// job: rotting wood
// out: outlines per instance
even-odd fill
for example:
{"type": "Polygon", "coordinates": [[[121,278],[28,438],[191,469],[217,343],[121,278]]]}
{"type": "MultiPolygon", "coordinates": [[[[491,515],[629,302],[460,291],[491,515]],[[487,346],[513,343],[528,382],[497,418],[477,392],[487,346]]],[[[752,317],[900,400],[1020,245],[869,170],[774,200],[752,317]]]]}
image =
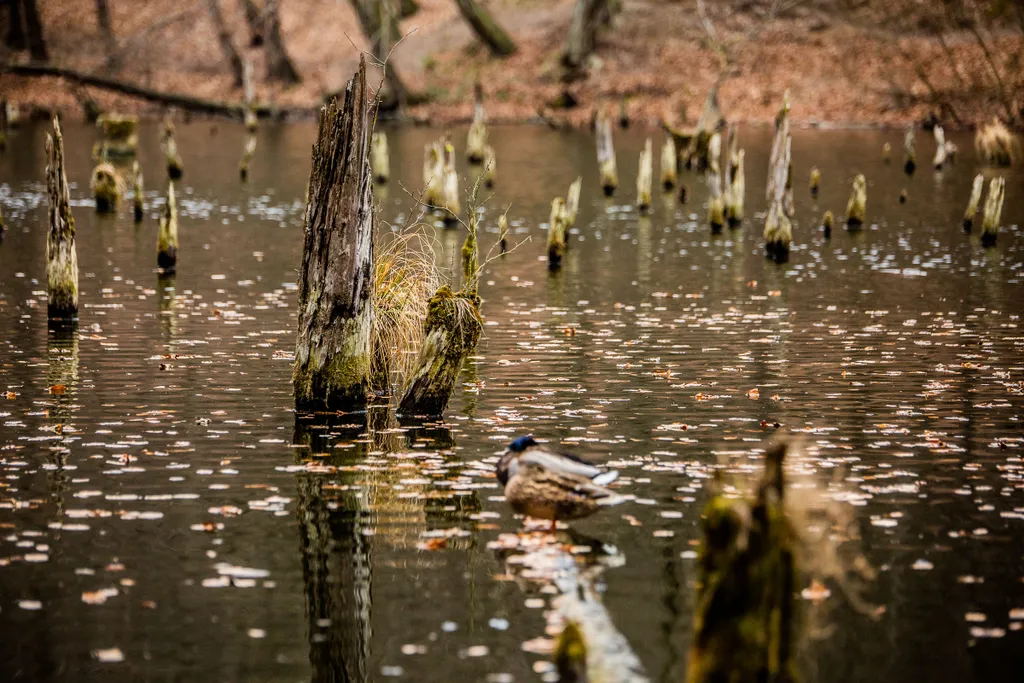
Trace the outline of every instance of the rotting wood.
{"type": "Polygon", "coordinates": [[[380,184],[386,184],[390,178],[390,170],[388,140],[386,132],[382,131],[377,131],[372,134],[371,141],[371,166],[375,181],[380,184]]]}
{"type": "Polygon", "coordinates": [[[335,100],[323,107],[313,152],[305,219],[303,256],[298,283],[298,329],[293,379],[296,408],[304,410],[351,410],[364,408],[370,388],[373,266],[374,257],[373,236],[375,219],[372,197],[372,181],[369,157],[371,106],[367,96],[365,58],[361,56],[358,70],[348,84],[341,108],[335,100]]]}
{"type": "Polygon", "coordinates": [[[853,184],[850,197],[848,201],[847,208],[846,226],[848,230],[856,230],[860,229],[864,222],[866,213],[866,180],[864,174],[858,174],[855,178],[853,184]]]}
{"type": "Polygon", "coordinates": [[[65,170],[62,131],[56,116],[53,120],[53,134],[47,134],[45,144],[47,160],[46,175],[48,200],[47,275],[48,319],[53,320],[65,320],[78,318],[78,268],[75,241],[75,224],[70,208],[69,190],[65,170]]]}
{"type": "Polygon", "coordinates": [[[474,0],[455,0],[462,15],[477,36],[488,47],[492,54],[498,57],[506,57],[514,54],[517,50],[515,43],[508,34],[494,19],[487,10],[474,0]]]}
{"type": "Polygon", "coordinates": [[[997,239],[1005,190],[1005,178],[1000,177],[991,179],[988,195],[986,199],[983,214],[981,238],[981,243],[986,246],[991,246],[995,244],[997,239]]]}
{"type": "Polygon", "coordinates": [[[567,193],[565,202],[566,228],[567,231],[575,225],[578,214],[579,208],[582,184],[582,176],[578,176],[576,180],[571,184],[567,193]]]}
{"type": "Polygon", "coordinates": [[[973,180],[972,189],[964,216],[962,225],[965,232],[969,232],[972,230],[974,219],[978,211],[984,187],[984,179],[982,174],[978,174],[973,180]]]}
{"type": "Polygon", "coordinates": [[[604,110],[600,109],[597,114],[595,125],[596,132],[597,154],[601,187],[605,196],[612,196],[617,188],[618,182],[614,145],[612,135],[612,126],[611,121],[604,110]]]}
{"type": "Polygon", "coordinates": [[[637,205],[641,214],[646,214],[650,211],[652,202],[653,166],[653,150],[651,138],[647,138],[639,159],[639,164],[637,180],[637,205]]]}
{"type": "Polygon", "coordinates": [[[169,181],[168,186],[166,202],[160,214],[157,244],[157,262],[160,272],[165,275],[173,274],[176,270],[178,247],[178,215],[173,181],[169,181]]]}
{"type": "Polygon", "coordinates": [[[728,175],[732,177],[729,183],[725,198],[725,216],[729,227],[735,227],[741,224],[745,213],[745,172],[744,168],[745,150],[741,149],[737,154],[735,165],[728,175]]]}
{"type": "Polygon", "coordinates": [[[776,135],[773,143],[768,181],[769,195],[769,206],[766,216],[764,231],[765,246],[767,255],[780,263],[788,259],[792,238],[792,223],[785,209],[786,182],[790,172],[791,162],[791,137],[789,133],[788,112],[788,96],[776,121],[776,135]]]}

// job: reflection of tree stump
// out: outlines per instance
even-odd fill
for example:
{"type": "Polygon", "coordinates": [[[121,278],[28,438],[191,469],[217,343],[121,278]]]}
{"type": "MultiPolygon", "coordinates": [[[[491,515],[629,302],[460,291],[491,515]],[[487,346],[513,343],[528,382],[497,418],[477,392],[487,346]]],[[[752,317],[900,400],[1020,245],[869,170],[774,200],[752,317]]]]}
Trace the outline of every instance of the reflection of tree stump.
{"type": "Polygon", "coordinates": [[[46,172],[49,203],[49,228],[47,236],[47,272],[48,314],[51,319],[64,319],[78,317],[78,271],[74,220],[70,210],[69,192],[64,165],[63,140],[59,121],[54,117],[53,124],[54,129],[53,136],[47,134],[46,141],[47,165],[46,172]]]}
{"type": "Polygon", "coordinates": [[[365,60],[361,59],[357,74],[349,81],[341,110],[334,101],[322,110],[317,142],[314,147],[305,220],[304,252],[299,279],[299,322],[293,378],[296,406],[305,409],[349,410],[364,406],[370,385],[371,355],[370,351],[374,221],[369,150],[370,133],[365,60]]]}

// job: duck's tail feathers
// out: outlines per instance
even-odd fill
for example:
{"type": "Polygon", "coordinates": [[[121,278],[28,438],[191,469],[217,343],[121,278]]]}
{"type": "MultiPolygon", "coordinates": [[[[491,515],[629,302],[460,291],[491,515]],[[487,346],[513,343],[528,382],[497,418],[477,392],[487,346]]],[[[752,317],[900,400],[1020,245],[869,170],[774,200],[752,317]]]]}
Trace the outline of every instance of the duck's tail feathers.
{"type": "Polygon", "coordinates": [[[619,475],[619,472],[615,470],[608,470],[610,471],[603,472],[593,477],[591,481],[600,486],[605,486],[611,483],[617,479],[619,475]]]}

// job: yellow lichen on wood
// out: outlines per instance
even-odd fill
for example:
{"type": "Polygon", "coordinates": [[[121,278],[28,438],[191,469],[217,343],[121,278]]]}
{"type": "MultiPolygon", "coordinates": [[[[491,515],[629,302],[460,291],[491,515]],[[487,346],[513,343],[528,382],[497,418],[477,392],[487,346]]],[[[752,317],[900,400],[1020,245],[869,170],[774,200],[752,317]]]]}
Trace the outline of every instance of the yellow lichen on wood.
{"type": "Polygon", "coordinates": [[[992,122],[977,131],[975,138],[975,147],[978,155],[984,162],[998,166],[1011,166],[1020,158],[1021,148],[1018,136],[1009,130],[1004,123],[995,117],[992,122]]]}
{"type": "Polygon", "coordinates": [[[661,152],[661,184],[664,190],[672,190],[675,186],[677,182],[677,166],[678,160],[674,138],[670,135],[666,135],[661,152]]]}
{"type": "Polygon", "coordinates": [[[999,177],[991,180],[988,195],[986,199],[983,214],[981,240],[983,245],[993,245],[997,239],[1005,190],[1005,178],[999,177]]]}
{"type": "Polygon", "coordinates": [[[166,202],[160,215],[157,245],[158,258],[157,263],[162,272],[166,274],[175,273],[178,247],[178,222],[176,201],[173,181],[169,181],[166,202]]]}
{"type": "Polygon", "coordinates": [[[847,229],[854,230],[860,228],[864,222],[866,213],[866,180],[864,174],[858,174],[854,180],[846,211],[846,223],[847,229]]]}
{"type": "Polygon", "coordinates": [[[389,182],[390,174],[389,149],[387,134],[383,131],[375,131],[371,138],[371,166],[374,177],[377,183],[383,184],[389,182]]]}
{"type": "Polygon", "coordinates": [[[566,236],[567,232],[565,204],[563,198],[557,197],[552,200],[550,217],[548,226],[547,243],[548,260],[550,269],[559,269],[566,247],[566,236]]]}
{"type": "Polygon", "coordinates": [[[974,179],[968,204],[963,219],[963,228],[968,232],[972,229],[974,218],[977,213],[979,208],[984,187],[984,179],[982,174],[978,174],[974,179]]]}
{"type": "Polygon", "coordinates": [[[652,200],[653,168],[653,155],[652,140],[647,137],[644,148],[640,155],[637,182],[637,205],[641,213],[646,213],[650,211],[652,200]]]}
{"type": "Polygon", "coordinates": [[[117,170],[111,163],[101,163],[94,168],[91,176],[90,187],[93,194],[97,213],[112,213],[116,211],[121,195],[121,180],[117,170]]]}
{"type": "Polygon", "coordinates": [[[47,134],[45,144],[47,160],[46,173],[48,202],[47,269],[48,318],[53,319],[68,319],[76,317],[78,312],[78,270],[74,220],[70,208],[69,190],[64,165],[63,136],[56,116],[53,120],[53,135],[47,134]]]}
{"type": "Polygon", "coordinates": [[[597,145],[597,156],[599,168],[600,183],[605,196],[613,195],[618,185],[618,181],[615,152],[613,142],[611,121],[603,110],[598,110],[595,126],[597,145]]]}
{"type": "Polygon", "coordinates": [[[144,215],[144,180],[141,168],[137,160],[133,164],[133,197],[134,217],[135,223],[142,222],[144,215]]]}

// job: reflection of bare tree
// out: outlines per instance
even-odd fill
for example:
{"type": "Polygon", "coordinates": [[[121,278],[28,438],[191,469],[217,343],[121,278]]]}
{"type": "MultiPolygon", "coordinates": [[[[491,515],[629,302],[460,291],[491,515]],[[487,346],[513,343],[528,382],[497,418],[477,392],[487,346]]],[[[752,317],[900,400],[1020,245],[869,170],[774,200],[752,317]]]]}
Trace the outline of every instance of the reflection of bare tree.
{"type": "Polygon", "coordinates": [[[70,450],[64,435],[69,423],[78,407],[75,401],[78,379],[79,354],[77,321],[61,324],[51,324],[48,332],[47,345],[48,366],[46,379],[50,399],[47,413],[51,427],[58,439],[50,449],[50,464],[54,466],[50,475],[50,491],[56,510],[56,519],[62,518],[64,510],[63,493],[67,486],[65,468],[70,450]]]}
{"type": "Polygon", "coordinates": [[[157,286],[159,301],[161,335],[167,347],[168,354],[174,351],[169,347],[178,338],[178,328],[176,298],[176,278],[174,274],[160,274],[158,278],[157,286]]]}

